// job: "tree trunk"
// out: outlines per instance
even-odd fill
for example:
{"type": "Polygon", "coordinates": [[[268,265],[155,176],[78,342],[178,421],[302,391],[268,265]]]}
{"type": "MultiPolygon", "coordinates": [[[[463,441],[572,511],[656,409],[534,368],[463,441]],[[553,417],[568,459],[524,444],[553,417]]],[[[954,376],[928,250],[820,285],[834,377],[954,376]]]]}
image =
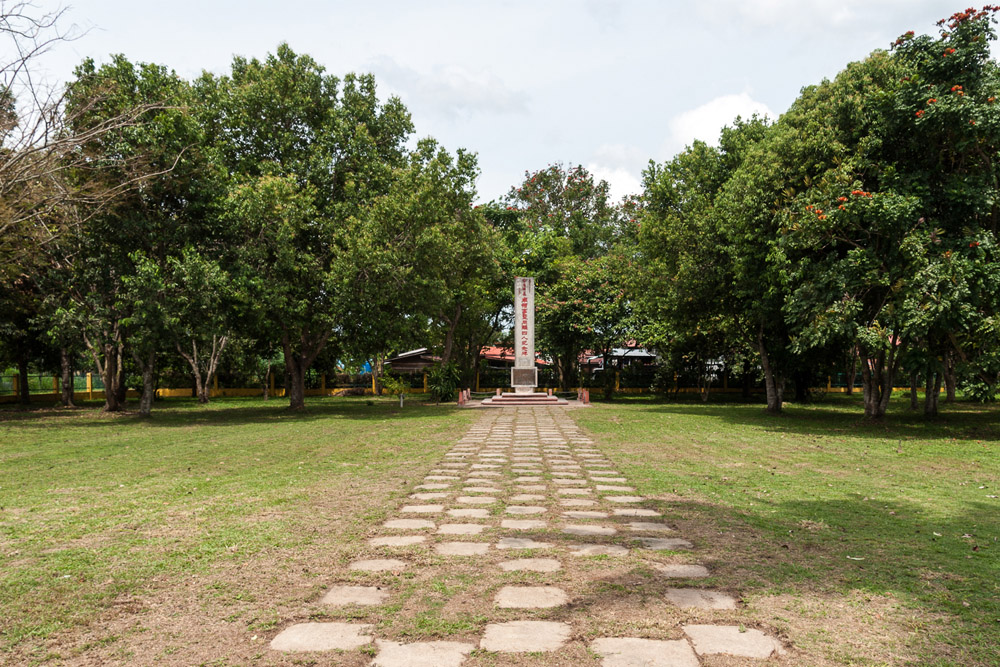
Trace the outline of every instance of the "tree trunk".
{"type": "Polygon", "coordinates": [[[846,379],[846,388],[845,392],[848,396],[853,394],[857,370],[857,366],[859,355],[857,347],[855,347],[852,351],[851,363],[849,367],[849,372],[846,379]]]}
{"type": "Polygon", "coordinates": [[[372,371],[375,388],[375,394],[380,397],[384,391],[381,383],[381,377],[383,376],[384,362],[384,355],[381,353],[376,353],[372,367],[372,371]]]}
{"type": "Polygon", "coordinates": [[[21,404],[26,405],[30,405],[30,392],[28,380],[28,359],[26,354],[22,353],[18,355],[17,363],[19,378],[19,399],[21,404]]]}
{"type": "Polygon", "coordinates": [[[771,365],[763,339],[763,325],[761,325],[758,334],[758,349],[764,374],[767,404],[766,411],[771,414],[780,414],[782,411],[783,383],[783,379],[776,375],[771,365]]]}
{"type": "Polygon", "coordinates": [[[144,357],[133,351],[133,357],[140,368],[142,380],[142,391],[139,404],[139,412],[141,416],[146,417],[150,415],[155,392],[154,371],[156,354],[155,351],[149,351],[144,357]]]}
{"type": "Polygon", "coordinates": [[[74,383],[72,357],[68,349],[63,346],[60,351],[61,389],[61,400],[63,407],[71,408],[75,407],[74,400],[74,383]]]}
{"type": "Polygon", "coordinates": [[[289,410],[304,410],[304,381],[306,373],[315,359],[322,350],[330,336],[330,332],[325,332],[318,336],[311,338],[305,333],[299,334],[299,352],[293,351],[291,339],[287,330],[282,337],[282,344],[284,353],[286,380],[286,392],[289,398],[289,410]]]}
{"type": "Polygon", "coordinates": [[[117,401],[123,408],[126,404],[127,400],[127,389],[125,365],[124,352],[123,348],[118,355],[119,366],[118,367],[118,376],[115,389],[117,401]]]}
{"type": "Polygon", "coordinates": [[[914,371],[910,373],[910,411],[917,411],[919,406],[918,395],[918,373],[914,371]]]}
{"type": "Polygon", "coordinates": [[[441,317],[448,325],[442,358],[441,362],[442,366],[447,365],[451,359],[454,343],[454,336],[462,311],[462,307],[460,303],[456,308],[455,313],[453,318],[441,317]]]}
{"type": "Polygon", "coordinates": [[[898,366],[898,338],[894,335],[890,340],[888,358],[885,350],[881,350],[875,357],[865,356],[861,357],[864,394],[865,417],[871,419],[881,419],[886,413],[892,392],[895,372],[898,366]]]}
{"type": "Polygon", "coordinates": [[[950,351],[945,354],[944,362],[943,377],[946,390],[946,394],[945,403],[954,403],[956,399],[956,379],[955,370],[956,361],[955,354],[950,351]]]}
{"type": "Polygon", "coordinates": [[[924,412],[925,416],[930,417],[938,416],[938,409],[939,395],[941,387],[941,378],[942,374],[940,370],[928,370],[925,388],[925,395],[924,412]]]}
{"type": "Polygon", "coordinates": [[[113,342],[104,344],[104,362],[101,374],[104,385],[105,403],[103,411],[108,412],[115,412],[123,410],[123,406],[118,389],[121,376],[120,369],[122,365],[120,344],[113,342]]]}
{"type": "Polygon", "coordinates": [[[286,389],[289,399],[289,410],[300,410],[304,409],[304,383],[305,369],[302,368],[301,358],[297,355],[286,354],[285,361],[287,382],[286,389]]]}

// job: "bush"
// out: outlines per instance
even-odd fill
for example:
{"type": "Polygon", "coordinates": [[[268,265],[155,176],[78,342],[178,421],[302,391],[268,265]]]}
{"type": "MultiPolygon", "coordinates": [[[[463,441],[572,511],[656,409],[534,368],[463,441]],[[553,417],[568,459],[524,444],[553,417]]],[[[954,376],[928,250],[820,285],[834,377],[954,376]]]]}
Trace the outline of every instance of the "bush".
{"type": "Polygon", "coordinates": [[[438,402],[444,401],[447,402],[456,399],[460,378],[460,374],[456,364],[451,363],[435,366],[428,374],[428,385],[432,394],[438,402]]]}

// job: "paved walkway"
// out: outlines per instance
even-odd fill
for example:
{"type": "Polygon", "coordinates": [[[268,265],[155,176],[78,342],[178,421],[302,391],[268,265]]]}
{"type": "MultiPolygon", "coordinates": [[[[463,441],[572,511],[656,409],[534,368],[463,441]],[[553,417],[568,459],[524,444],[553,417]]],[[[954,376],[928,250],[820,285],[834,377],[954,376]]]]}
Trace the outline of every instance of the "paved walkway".
{"type": "MultiPolygon", "coordinates": [[[[579,656],[565,664],[600,661],[605,667],[697,667],[708,656],[736,656],[762,662],[785,652],[779,641],[758,630],[708,621],[740,605],[733,595],[700,587],[698,582],[711,573],[697,562],[694,545],[676,533],[654,503],[640,496],[588,437],[578,429],[565,407],[485,409],[478,421],[369,542],[386,557],[352,562],[349,570],[394,573],[421,568],[429,553],[445,561],[443,568],[478,567],[485,577],[500,574],[507,578],[491,590],[493,613],[477,641],[400,642],[378,637],[372,624],[340,622],[303,622],[283,629],[271,642],[272,651],[366,651],[374,655],[371,664],[382,667],[451,667],[486,656],[489,664],[504,664],[528,655],[551,654],[540,664],[563,662],[558,656],[579,656]],[[642,584],[622,578],[618,584],[607,581],[608,573],[621,571],[620,563],[627,563],[631,571],[652,571],[665,602],[688,612],[687,618],[664,631],[638,632],[628,609],[599,612],[588,595],[599,582],[625,600],[642,591],[642,584]]],[[[321,602],[338,607],[393,604],[392,584],[371,586],[339,585],[330,589],[321,602]]]]}

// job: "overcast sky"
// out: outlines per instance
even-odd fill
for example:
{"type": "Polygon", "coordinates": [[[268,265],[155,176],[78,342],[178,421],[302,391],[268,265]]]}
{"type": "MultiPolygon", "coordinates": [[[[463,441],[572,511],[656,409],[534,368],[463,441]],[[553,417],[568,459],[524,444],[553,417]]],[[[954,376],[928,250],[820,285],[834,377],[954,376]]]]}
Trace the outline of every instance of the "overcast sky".
{"type": "MultiPolygon", "coordinates": [[[[342,2],[333,0],[227,1],[72,0],[62,26],[76,25],[89,31],[77,41],[57,46],[44,62],[50,81],[65,81],[82,57],[105,61],[112,53],[123,53],[132,61],[164,64],[189,80],[205,69],[225,74],[234,54],[263,58],[285,40],[297,52],[310,54],[331,73],[373,72],[382,95],[399,95],[412,113],[417,137],[432,135],[451,150],[461,147],[477,152],[482,171],[477,190],[483,202],[502,196],[529,171],[554,163],[580,164],[609,181],[616,196],[639,191],[642,171],[650,159],[665,161],[696,138],[714,142],[721,127],[740,114],[781,115],[803,87],[833,76],[847,64],[887,45],[906,30],[935,34],[935,22],[965,6],[938,0],[542,0],[377,0],[342,2]]],[[[39,0],[40,7],[56,7],[57,3],[39,0]]]]}

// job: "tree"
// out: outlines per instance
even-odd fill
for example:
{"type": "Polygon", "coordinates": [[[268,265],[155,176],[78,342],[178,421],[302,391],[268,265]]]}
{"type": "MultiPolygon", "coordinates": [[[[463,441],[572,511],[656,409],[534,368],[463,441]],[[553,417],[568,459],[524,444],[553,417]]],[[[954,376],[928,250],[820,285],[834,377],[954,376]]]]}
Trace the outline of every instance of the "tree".
{"type": "Polygon", "coordinates": [[[84,126],[101,124],[137,108],[149,109],[142,123],[103,132],[82,146],[100,168],[99,177],[113,188],[115,183],[141,182],[143,186],[122,191],[114,202],[88,218],[70,239],[56,245],[56,263],[71,267],[66,307],[84,334],[84,339],[105,384],[106,410],[120,410],[124,399],[124,354],[131,354],[142,376],[141,414],[148,415],[153,403],[156,356],[170,347],[167,337],[167,293],[164,276],[171,259],[182,249],[210,237],[206,214],[213,175],[201,150],[202,132],[189,107],[193,101],[189,85],[164,67],[150,64],[133,64],[119,54],[100,67],[88,59],[76,69],[76,79],[69,85],[67,108],[74,114],[73,121],[84,126]]]}
{"type": "Polygon", "coordinates": [[[333,336],[347,342],[354,337],[352,314],[362,305],[354,299],[364,282],[384,278],[384,272],[366,270],[369,259],[356,253],[364,247],[364,222],[374,201],[388,191],[405,157],[404,142],[412,128],[409,114],[396,97],[380,104],[373,77],[349,75],[341,82],[307,56],[296,54],[284,43],[264,61],[235,58],[230,76],[216,78],[206,73],[197,85],[205,106],[209,137],[235,181],[224,201],[225,220],[239,230],[240,281],[250,302],[260,305],[257,325],[262,334],[280,340],[284,356],[291,410],[304,408],[304,381],[307,370],[333,336]]]}
{"type": "MultiPolygon", "coordinates": [[[[517,214],[504,225],[503,233],[513,255],[515,274],[535,277],[537,298],[540,306],[558,304],[559,296],[547,297],[547,291],[563,280],[572,280],[563,270],[574,265],[570,257],[585,262],[605,255],[613,249],[623,228],[622,210],[609,200],[609,186],[604,180],[597,180],[583,167],[566,168],[557,164],[536,172],[527,172],[523,183],[509,192],[504,201],[508,209],[517,214]]],[[[538,349],[555,359],[562,388],[566,390],[576,378],[578,358],[585,342],[572,318],[559,317],[551,308],[539,308],[536,329],[538,349]]],[[[507,284],[512,286],[514,275],[510,275],[507,284]]]]}

